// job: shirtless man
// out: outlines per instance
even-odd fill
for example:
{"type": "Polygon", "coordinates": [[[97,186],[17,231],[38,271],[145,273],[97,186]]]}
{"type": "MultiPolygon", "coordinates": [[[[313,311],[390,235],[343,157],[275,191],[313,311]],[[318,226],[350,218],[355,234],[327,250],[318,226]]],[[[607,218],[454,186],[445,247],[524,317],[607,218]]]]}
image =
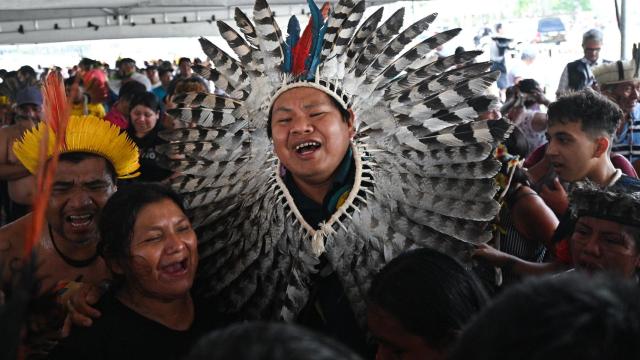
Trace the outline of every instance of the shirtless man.
{"type": "MultiPolygon", "coordinates": [[[[93,117],[71,117],[66,127],[66,135],[52,184],[52,192],[48,202],[42,236],[34,248],[38,263],[38,278],[40,282],[40,293],[50,289],[60,281],[67,281],[82,278],[84,282],[98,284],[108,276],[103,260],[97,255],[96,245],[99,239],[97,226],[100,212],[107,200],[116,190],[116,178],[133,177],[139,167],[138,158],[138,149],[130,139],[115,126],[106,121],[93,117]]],[[[0,229],[0,264],[14,264],[23,257],[23,243],[32,221],[32,215],[28,215],[0,229]]],[[[16,142],[12,150],[15,155],[30,173],[35,174],[38,170],[38,152],[34,151],[44,136],[43,126],[38,126],[16,142]]],[[[6,280],[10,272],[5,269],[4,274],[6,280]]]]}
{"type": "Polygon", "coordinates": [[[34,177],[29,173],[25,167],[21,165],[15,156],[11,148],[15,140],[21,137],[24,132],[32,127],[42,119],[42,96],[40,90],[36,87],[30,86],[19,91],[16,96],[15,125],[8,126],[0,129],[0,180],[7,181],[9,200],[7,211],[7,221],[11,222],[26,214],[29,210],[29,204],[31,204],[34,190],[34,177]]]}
{"type": "MultiPolygon", "coordinates": [[[[98,239],[97,220],[103,206],[116,189],[116,177],[112,165],[103,158],[85,153],[66,153],[61,155],[52,187],[52,193],[46,215],[46,222],[41,240],[35,246],[39,266],[36,275],[40,282],[40,294],[55,288],[59,281],[80,280],[96,284],[108,278],[108,272],[103,260],[97,255],[96,246],[98,239]]],[[[29,214],[16,221],[0,228],[0,261],[13,265],[5,267],[3,274],[4,281],[8,281],[11,275],[11,269],[22,261],[24,241],[33,216],[29,214]]]]}
{"type": "MultiPolygon", "coordinates": [[[[34,323],[31,317],[37,317],[38,321],[46,320],[45,324],[38,325],[39,331],[31,331],[26,341],[31,351],[46,351],[46,344],[52,341],[50,330],[59,330],[61,318],[48,315],[53,311],[52,302],[47,300],[52,291],[71,281],[80,281],[99,286],[110,277],[107,267],[98,253],[97,244],[99,239],[97,226],[101,210],[108,199],[116,190],[116,178],[132,177],[139,167],[137,147],[119,129],[108,122],[94,117],[71,117],[67,126],[66,139],[52,183],[52,191],[45,214],[43,233],[33,247],[37,267],[35,277],[38,282],[38,295],[44,295],[42,314],[30,312],[30,325],[34,323]]],[[[24,257],[24,242],[33,220],[29,214],[0,229],[0,264],[4,264],[2,271],[4,285],[11,280],[15,270],[20,268],[24,257]]],[[[38,172],[37,152],[32,148],[39,144],[44,133],[39,126],[17,142],[13,149],[15,155],[31,174],[38,172]]],[[[58,301],[62,303],[68,302],[59,297],[58,301]]],[[[63,295],[61,290],[54,295],[63,295]]]]}

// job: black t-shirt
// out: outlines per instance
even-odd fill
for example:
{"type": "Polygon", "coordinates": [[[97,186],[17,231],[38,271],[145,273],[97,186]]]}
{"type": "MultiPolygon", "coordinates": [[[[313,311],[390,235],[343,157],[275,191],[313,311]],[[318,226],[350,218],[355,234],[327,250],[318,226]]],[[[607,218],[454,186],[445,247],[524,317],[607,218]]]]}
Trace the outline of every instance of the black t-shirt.
{"type": "Polygon", "coordinates": [[[207,311],[208,307],[195,304],[195,310],[194,321],[190,329],[183,331],[174,330],[141,315],[124,305],[113,294],[107,293],[101,299],[95,307],[103,313],[101,317],[95,320],[93,325],[87,328],[74,327],[69,337],[61,341],[50,354],[49,359],[156,359],[181,359],[187,354],[198,339],[208,332],[222,325],[220,317],[207,311]]]}
{"type": "Polygon", "coordinates": [[[168,143],[159,137],[160,126],[158,124],[154,129],[142,138],[137,138],[134,133],[132,127],[129,128],[129,136],[139,148],[140,154],[139,160],[140,166],[140,176],[133,179],[134,181],[157,182],[167,179],[173,172],[159,165],[160,153],[156,151],[155,147],[158,145],[168,143]]]}

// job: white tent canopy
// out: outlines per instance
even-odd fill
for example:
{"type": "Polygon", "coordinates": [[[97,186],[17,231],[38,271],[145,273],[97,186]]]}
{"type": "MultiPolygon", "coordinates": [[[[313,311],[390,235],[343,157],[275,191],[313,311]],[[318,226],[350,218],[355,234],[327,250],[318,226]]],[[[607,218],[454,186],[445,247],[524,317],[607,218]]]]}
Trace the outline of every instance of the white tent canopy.
{"type": "MultiPolygon", "coordinates": [[[[234,7],[239,7],[251,16],[254,0],[78,0],[2,0],[0,15],[0,44],[21,44],[103,39],[136,38],[187,37],[218,35],[214,21],[233,19],[234,7]]],[[[306,1],[301,0],[271,0],[269,2],[276,15],[303,14],[308,13],[306,1]]],[[[367,0],[367,6],[388,2],[384,0],[367,0]]]]}

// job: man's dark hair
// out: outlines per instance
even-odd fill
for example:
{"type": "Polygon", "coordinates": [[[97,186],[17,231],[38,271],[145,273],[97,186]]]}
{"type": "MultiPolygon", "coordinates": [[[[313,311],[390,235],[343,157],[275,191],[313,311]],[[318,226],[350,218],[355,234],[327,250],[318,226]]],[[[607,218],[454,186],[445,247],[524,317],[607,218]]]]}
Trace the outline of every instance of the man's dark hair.
{"type": "Polygon", "coordinates": [[[517,85],[521,92],[528,93],[532,93],[532,92],[540,87],[539,83],[534,79],[522,79],[517,85]]]}
{"type": "Polygon", "coordinates": [[[23,66],[18,69],[18,73],[22,74],[24,76],[32,77],[36,77],[36,73],[34,69],[30,66],[26,65],[24,66],[23,66]]]}
{"type": "Polygon", "coordinates": [[[60,162],[70,162],[76,164],[87,159],[92,158],[100,158],[105,161],[106,167],[107,172],[111,179],[115,185],[117,181],[117,174],[115,168],[111,162],[105,158],[99,155],[93,153],[85,152],[69,152],[60,154],[59,159],[60,162]]]}
{"type": "Polygon", "coordinates": [[[146,107],[151,109],[152,111],[157,112],[161,110],[160,105],[154,93],[148,92],[141,93],[137,93],[131,100],[129,104],[130,109],[132,109],[138,105],[142,105],[146,107]]]}
{"type": "Polygon", "coordinates": [[[345,346],[330,338],[294,324],[254,322],[248,322],[234,325],[207,335],[198,342],[186,360],[203,360],[207,359],[226,360],[278,360],[282,359],[295,360],[356,360],[361,359],[345,346]]]}
{"type": "MultiPolygon", "coordinates": [[[[349,111],[342,106],[336,99],[329,95],[327,95],[330,99],[332,103],[339,111],[342,118],[344,122],[348,122],[349,119],[351,115],[350,115],[349,111]]],[[[267,134],[270,139],[272,136],[272,131],[271,127],[272,115],[273,107],[272,107],[269,112],[267,126],[267,134]]]]}
{"type": "MultiPolygon", "coordinates": [[[[100,241],[98,245],[98,250],[102,257],[109,263],[117,262],[127,271],[131,271],[128,265],[131,261],[130,248],[135,222],[140,211],[147,205],[167,199],[172,201],[186,214],[182,198],[168,187],[154,183],[139,183],[127,183],[121,187],[109,199],[102,210],[98,226],[100,234],[100,241]]],[[[114,273],[114,286],[121,286],[126,277],[124,275],[114,273]]]]}
{"type": "Polygon", "coordinates": [[[592,278],[578,272],[559,276],[542,278],[531,278],[507,290],[479,315],[463,333],[456,348],[451,353],[450,360],[514,360],[567,360],[640,359],[640,290],[637,283],[621,279],[599,275],[592,278]]]}
{"type": "MultiPolygon", "coordinates": [[[[515,184],[520,184],[530,186],[530,182],[529,177],[526,172],[522,167],[518,166],[514,169],[511,169],[509,165],[510,159],[500,159],[502,164],[500,172],[508,178],[510,175],[510,171],[514,171],[510,187],[507,191],[506,198],[509,203],[512,198],[517,192],[519,189],[515,184]]],[[[519,159],[524,159],[527,157],[529,149],[529,144],[523,132],[518,127],[514,127],[508,138],[503,141],[503,143],[510,155],[519,156],[519,159]]]]}
{"type": "Polygon", "coordinates": [[[119,99],[126,101],[131,101],[132,98],[138,94],[147,92],[145,85],[137,81],[128,81],[123,84],[118,93],[119,99]]]}
{"type": "Polygon", "coordinates": [[[190,58],[186,57],[181,57],[178,62],[178,65],[182,64],[183,62],[187,62],[191,63],[192,62],[190,58]]]}
{"type": "Polygon", "coordinates": [[[166,68],[162,68],[162,67],[158,69],[158,73],[159,77],[161,77],[165,74],[168,73],[172,73],[173,71],[172,69],[166,68]]]}
{"type": "Polygon", "coordinates": [[[97,62],[95,60],[88,58],[82,58],[79,63],[78,65],[84,69],[87,70],[92,68],[97,65],[97,62]]]}
{"type": "Polygon", "coordinates": [[[433,249],[423,248],[404,253],[391,261],[374,277],[368,295],[370,305],[374,305],[379,307],[398,321],[409,332],[424,339],[427,344],[438,350],[446,350],[457,338],[463,327],[483,308],[487,301],[486,293],[475,277],[454,259],[433,249]]]}
{"type": "Polygon", "coordinates": [[[557,123],[565,124],[569,122],[580,122],[582,130],[593,138],[604,135],[611,138],[615,132],[619,123],[623,117],[623,112],[616,104],[604,96],[588,88],[579,91],[570,93],[559,98],[554,102],[550,104],[547,113],[549,120],[549,127],[557,123]]]}
{"type": "Polygon", "coordinates": [[[124,64],[130,64],[135,66],[136,65],[136,61],[131,58],[121,58],[118,63],[118,67],[124,64]]]}

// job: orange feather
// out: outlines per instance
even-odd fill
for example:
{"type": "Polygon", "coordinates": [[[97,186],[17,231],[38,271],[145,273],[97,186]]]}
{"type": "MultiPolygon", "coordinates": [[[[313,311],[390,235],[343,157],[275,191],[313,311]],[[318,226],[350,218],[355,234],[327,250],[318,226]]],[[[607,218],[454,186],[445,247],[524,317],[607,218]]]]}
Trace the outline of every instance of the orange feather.
{"type": "Polygon", "coordinates": [[[53,135],[47,131],[40,143],[39,154],[39,167],[36,176],[36,197],[33,204],[32,213],[32,222],[27,235],[24,248],[24,258],[28,261],[31,257],[31,253],[34,246],[40,239],[45,220],[45,214],[51,193],[51,187],[57,166],[59,153],[64,148],[66,129],[70,112],[70,104],[67,99],[63,82],[62,77],[58,72],[52,72],[47,77],[43,88],[44,108],[44,120],[50,127],[56,135],[56,141],[52,157],[47,159],[47,151],[48,137],[53,135]]]}

